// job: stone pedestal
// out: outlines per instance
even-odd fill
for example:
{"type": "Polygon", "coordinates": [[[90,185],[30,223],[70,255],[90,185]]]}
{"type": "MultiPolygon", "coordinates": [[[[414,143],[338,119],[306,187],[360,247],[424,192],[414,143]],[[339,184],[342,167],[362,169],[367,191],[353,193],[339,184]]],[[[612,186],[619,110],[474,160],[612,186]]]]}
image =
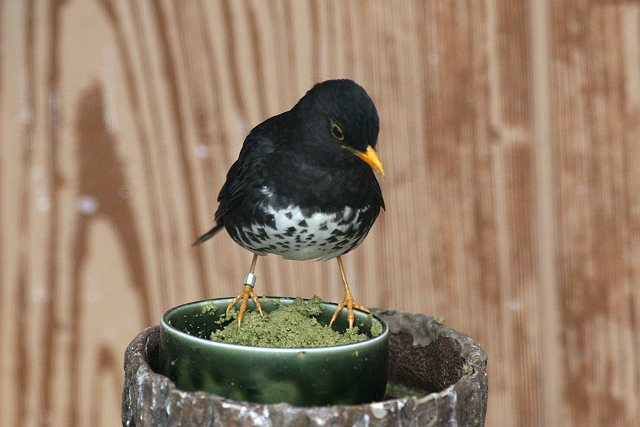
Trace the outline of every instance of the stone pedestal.
{"type": "Polygon", "coordinates": [[[158,372],[157,361],[159,330],[158,326],[145,329],[130,343],[125,354],[125,381],[122,406],[122,421],[124,426],[214,426],[218,427],[245,426],[483,426],[486,412],[488,385],[486,370],[486,355],[481,347],[467,336],[435,321],[432,317],[384,310],[372,310],[388,323],[391,332],[389,382],[388,395],[385,400],[368,404],[347,406],[299,407],[286,404],[258,404],[228,400],[205,392],[185,392],[176,388],[172,381],[158,372]]]}

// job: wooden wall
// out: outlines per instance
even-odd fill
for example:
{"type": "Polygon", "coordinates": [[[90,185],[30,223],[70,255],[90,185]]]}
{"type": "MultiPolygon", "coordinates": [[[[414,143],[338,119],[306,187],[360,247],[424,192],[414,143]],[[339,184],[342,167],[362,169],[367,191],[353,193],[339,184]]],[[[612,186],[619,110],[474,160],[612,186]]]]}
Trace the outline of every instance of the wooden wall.
{"type": "MultiPolygon", "coordinates": [[[[345,258],[355,296],[364,304],[446,316],[448,324],[476,338],[489,353],[490,392],[488,426],[633,426],[640,416],[640,1],[488,1],[258,1],[0,0],[0,425],[112,426],[119,424],[123,350],[144,326],[155,324],[165,309],[190,300],[236,294],[252,257],[223,234],[199,249],[190,243],[211,224],[219,188],[250,127],[291,106],[315,81],[348,76],[363,84],[377,103],[381,119],[379,151],[388,174],[381,182],[388,207],[361,248],[345,258]]],[[[339,299],[342,293],[336,262],[289,262],[271,256],[258,262],[258,292],[339,299]]]]}

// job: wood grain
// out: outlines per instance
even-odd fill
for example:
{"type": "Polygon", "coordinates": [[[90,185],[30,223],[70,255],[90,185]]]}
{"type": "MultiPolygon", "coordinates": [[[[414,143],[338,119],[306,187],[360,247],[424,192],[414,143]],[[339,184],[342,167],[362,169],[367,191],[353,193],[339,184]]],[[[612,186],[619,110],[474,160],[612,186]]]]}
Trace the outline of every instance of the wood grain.
{"type": "Polygon", "coordinates": [[[638,172],[640,157],[638,125],[640,117],[640,88],[637,82],[639,18],[639,3],[613,4],[555,4],[550,15],[557,35],[551,52],[553,68],[552,81],[559,91],[552,103],[555,119],[553,125],[555,171],[558,187],[558,252],[564,352],[563,369],[566,390],[571,390],[567,403],[568,417],[583,425],[595,419],[611,425],[630,424],[640,419],[638,400],[627,397],[640,395],[638,364],[639,275],[640,199],[638,172]]]}
{"type": "MultiPolygon", "coordinates": [[[[632,426],[640,416],[640,171],[640,3],[633,1],[351,1],[160,1],[0,0],[0,343],[0,425],[118,425],[122,378],[121,361],[125,346],[142,327],[156,323],[166,308],[191,300],[235,294],[252,257],[223,234],[202,247],[192,248],[191,242],[211,225],[218,190],[248,131],[259,122],[290,107],[315,81],[347,76],[361,83],[375,99],[381,117],[380,154],[388,174],[382,181],[387,207],[364,244],[344,260],[355,297],[364,304],[446,316],[448,324],[480,341],[489,354],[490,397],[487,424],[515,426],[632,426]]],[[[258,290],[263,294],[342,297],[336,262],[292,262],[268,256],[258,262],[258,290]]]]}

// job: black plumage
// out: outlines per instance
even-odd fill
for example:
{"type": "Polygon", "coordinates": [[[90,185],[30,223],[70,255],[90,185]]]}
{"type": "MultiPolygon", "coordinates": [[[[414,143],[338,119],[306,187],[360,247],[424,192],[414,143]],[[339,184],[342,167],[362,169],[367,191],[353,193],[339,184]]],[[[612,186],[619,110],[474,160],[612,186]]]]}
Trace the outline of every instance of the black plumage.
{"type": "MultiPolygon", "coordinates": [[[[356,247],[363,241],[384,205],[381,189],[372,168],[383,174],[382,166],[374,150],[379,132],[379,118],[374,104],[363,88],[350,80],[330,80],[315,85],[291,110],[272,117],[255,127],[246,138],[237,160],[231,167],[219,195],[214,227],[198,239],[195,243],[203,243],[224,227],[236,242],[256,255],[277,254],[289,259],[327,259],[341,256],[356,247]]],[[[238,296],[246,301],[246,294],[238,296]]]]}

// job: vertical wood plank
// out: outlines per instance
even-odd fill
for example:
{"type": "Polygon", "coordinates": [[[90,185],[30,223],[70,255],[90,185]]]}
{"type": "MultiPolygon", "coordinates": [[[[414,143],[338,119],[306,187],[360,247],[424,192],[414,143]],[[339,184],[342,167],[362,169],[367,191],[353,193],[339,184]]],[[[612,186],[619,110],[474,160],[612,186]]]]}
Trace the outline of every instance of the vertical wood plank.
{"type": "Polygon", "coordinates": [[[553,103],[553,135],[555,143],[559,245],[559,270],[564,352],[563,369],[566,383],[563,391],[570,418],[576,425],[632,425],[639,417],[638,397],[640,385],[638,358],[640,332],[637,321],[640,308],[638,304],[639,234],[640,219],[638,215],[639,197],[637,174],[640,152],[638,148],[639,93],[637,84],[639,5],[635,2],[560,2],[552,4],[552,84],[557,90],[553,103]]]}
{"type": "Polygon", "coordinates": [[[558,362],[562,357],[564,349],[562,345],[558,286],[557,249],[556,194],[554,175],[555,159],[553,155],[552,123],[552,91],[550,79],[551,66],[550,45],[550,15],[548,2],[535,2],[531,3],[530,11],[532,63],[532,96],[534,135],[536,144],[534,170],[536,185],[536,199],[535,214],[538,231],[535,241],[537,256],[536,267],[539,279],[538,286],[541,304],[538,317],[537,330],[541,347],[541,368],[540,377],[542,398],[545,410],[545,425],[570,425],[569,421],[558,402],[562,401],[565,380],[558,362]]]}

